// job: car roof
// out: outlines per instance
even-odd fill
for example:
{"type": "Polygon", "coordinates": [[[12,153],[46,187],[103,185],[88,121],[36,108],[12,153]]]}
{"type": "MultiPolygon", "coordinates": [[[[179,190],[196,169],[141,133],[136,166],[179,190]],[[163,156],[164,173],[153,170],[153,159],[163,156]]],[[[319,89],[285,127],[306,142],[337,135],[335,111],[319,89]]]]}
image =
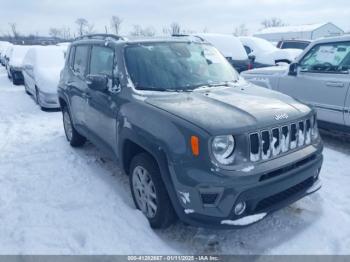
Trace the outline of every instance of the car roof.
{"type": "Polygon", "coordinates": [[[312,42],[314,45],[317,44],[322,43],[337,42],[341,42],[350,41],[350,35],[342,35],[344,36],[331,37],[327,37],[318,39],[312,42]]]}
{"type": "Polygon", "coordinates": [[[183,36],[161,37],[135,37],[119,39],[119,40],[107,37],[103,39],[101,38],[98,39],[94,38],[88,38],[78,39],[72,42],[72,45],[83,44],[90,44],[94,43],[98,44],[103,43],[107,41],[109,42],[113,42],[117,44],[127,44],[148,43],[170,42],[190,42],[207,43],[209,43],[203,40],[203,39],[191,36],[183,35],[183,36]]]}
{"type": "Polygon", "coordinates": [[[308,43],[312,42],[312,40],[302,39],[283,39],[285,40],[280,40],[280,42],[303,42],[308,43]]]}

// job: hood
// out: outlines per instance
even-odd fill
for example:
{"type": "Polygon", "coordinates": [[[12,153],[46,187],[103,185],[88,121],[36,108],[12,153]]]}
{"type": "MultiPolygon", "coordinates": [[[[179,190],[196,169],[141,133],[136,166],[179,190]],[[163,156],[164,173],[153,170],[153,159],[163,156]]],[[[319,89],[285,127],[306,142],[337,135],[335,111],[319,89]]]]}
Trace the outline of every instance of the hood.
{"type": "Polygon", "coordinates": [[[21,68],[23,65],[23,59],[17,58],[11,58],[9,61],[9,65],[13,67],[16,67],[21,68]]]}
{"type": "Polygon", "coordinates": [[[288,122],[306,115],[312,110],[309,107],[300,103],[286,95],[250,84],[243,80],[239,81],[245,84],[242,84],[230,87],[222,87],[211,89],[194,91],[189,93],[172,93],[168,96],[149,97],[145,101],[149,104],[186,120],[198,126],[213,135],[224,134],[229,134],[233,132],[237,132],[251,131],[273,125],[278,125],[284,122],[288,122]],[[289,119],[280,120],[276,120],[274,116],[282,114],[287,114],[289,119]]]}
{"type": "Polygon", "coordinates": [[[289,65],[278,65],[280,66],[275,66],[259,68],[254,69],[242,72],[240,75],[244,78],[249,77],[253,75],[271,75],[280,76],[285,75],[287,74],[289,69],[289,65]]]}

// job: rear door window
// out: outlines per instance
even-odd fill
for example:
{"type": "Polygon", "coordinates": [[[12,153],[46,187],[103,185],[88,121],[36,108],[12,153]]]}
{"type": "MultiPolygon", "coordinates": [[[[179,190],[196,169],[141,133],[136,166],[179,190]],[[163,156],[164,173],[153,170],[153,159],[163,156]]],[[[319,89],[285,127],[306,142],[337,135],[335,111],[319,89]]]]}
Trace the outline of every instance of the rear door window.
{"type": "Polygon", "coordinates": [[[87,45],[79,45],[81,46],[76,46],[74,59],[73,70],[75,72],[79,75],[84,77],[87,71],[87,64],[88,58],[89,46],[87,45]]]}

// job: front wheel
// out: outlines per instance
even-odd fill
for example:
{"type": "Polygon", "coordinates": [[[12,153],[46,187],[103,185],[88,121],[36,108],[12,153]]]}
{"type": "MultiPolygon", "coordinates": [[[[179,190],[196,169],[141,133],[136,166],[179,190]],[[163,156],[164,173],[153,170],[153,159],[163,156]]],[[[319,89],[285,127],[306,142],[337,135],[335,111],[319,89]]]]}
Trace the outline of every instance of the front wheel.
{"type": "Polygon", "coordinates": [[[63,122],[65,134],[67,139],[72,147],[78,147],[84,145],[85,141],[86,143],[86,138],[78,133],[74,127],[70,114],[67,107],[63,107],[62,110],[63,118],[63,122]]]}
{"type": "Polygon", "coordinates": [[[141,153],[134,157],[131,163],[129,181],[134,202],[137,208],[141,210],[148,220],[152,228],[168,228],[176,219],[176,215],[162,179],[161,176],[160,171],[157,164],[152,157],[145,153],[141,153]]]}

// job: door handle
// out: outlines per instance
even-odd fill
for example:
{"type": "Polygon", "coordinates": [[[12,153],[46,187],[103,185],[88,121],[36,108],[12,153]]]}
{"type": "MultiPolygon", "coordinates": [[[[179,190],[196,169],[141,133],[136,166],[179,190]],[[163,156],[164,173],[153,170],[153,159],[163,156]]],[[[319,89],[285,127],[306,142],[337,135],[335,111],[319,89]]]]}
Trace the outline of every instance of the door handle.
{"type": "Polygon", "coordinates": [[[344,83],[342,82],[326,82],[326,86],[331,87],[337,87],[341,88],[344,87],[344,83]]]}

